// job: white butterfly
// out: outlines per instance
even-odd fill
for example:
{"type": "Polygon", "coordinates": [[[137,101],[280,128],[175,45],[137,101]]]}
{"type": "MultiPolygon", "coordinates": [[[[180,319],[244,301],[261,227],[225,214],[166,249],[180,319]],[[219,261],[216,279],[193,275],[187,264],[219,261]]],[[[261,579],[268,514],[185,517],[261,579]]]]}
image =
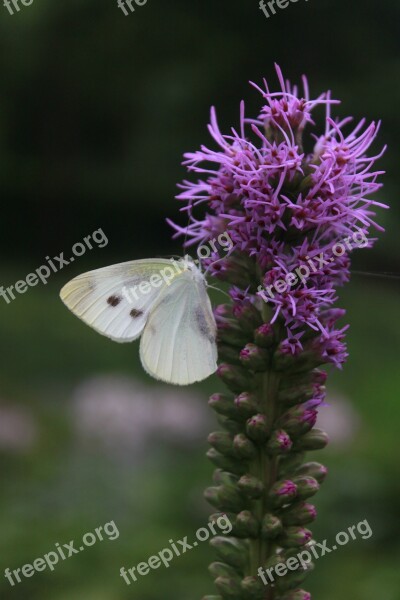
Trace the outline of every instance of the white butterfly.
{"type": "Polygon", "coordinates": [[[217,369],[216,325],[207,291],[206,279],[189,255],[179,261],[163,259],[149,259],[125,262],[85,273],[73,279],[64,286],[60,293],[61,299],[72,312],[95,330],[117,342],[130,342],[141,336],[140,356],[143,367],[154,378],[173,384],[186,385],[203,380],[217,369]]]}

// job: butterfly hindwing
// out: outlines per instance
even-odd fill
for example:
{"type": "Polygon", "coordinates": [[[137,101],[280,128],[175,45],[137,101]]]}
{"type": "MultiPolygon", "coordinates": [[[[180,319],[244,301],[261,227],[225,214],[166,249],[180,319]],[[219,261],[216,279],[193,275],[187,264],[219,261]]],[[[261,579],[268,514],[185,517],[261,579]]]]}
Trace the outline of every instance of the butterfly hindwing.
{"type": "Polygon", "coordinates": [[[216,330],[211,304],[202,278],[194,280],[190,271],[174,281],[171,285],[156,302],[152,309],[142,335],[140,347],[140,355],[143,367],[149,374],[158,379],[180,385],[184,385],[203,380],[215,371],[217,367],[216,330]]]}

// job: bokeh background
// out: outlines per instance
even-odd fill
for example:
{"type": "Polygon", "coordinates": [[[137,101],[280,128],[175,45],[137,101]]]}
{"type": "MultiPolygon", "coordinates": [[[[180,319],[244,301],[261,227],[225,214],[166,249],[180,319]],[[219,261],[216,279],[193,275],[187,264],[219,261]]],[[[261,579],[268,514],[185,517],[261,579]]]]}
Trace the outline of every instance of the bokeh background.
{"type": "MultiPolygon", "coordinates": [[[[193,537],[197,528],[205,524],[209,512],[201,493],[211,479],[212,467],[205,458],[207,434],[215,425],[207,405],[207,394],[222,388],[216,377],[184,390],[158,384],[144,374],[138,360],[138,344],[116,345],[88,329],[65,309],[57,296],[61,285],[80,272],[125,260],[181,252],[164,218],[179,218],[175,184],[183,178],[182,153],[210,141],[206,129],[210,105],[216,104],[223,129],[237,123],[239,100],[245,98],[249,114],[258,110],[259,98],[247,81],[274,80],[273,64],[276,60],[292,81],[307,73],[313,95],[330,88],[344,102],[335,114],[384,120],[379,140],[390,147],[380,164],[388,171],[379,198],[392,206],[378,217],[387,229],[373,250],[361,251],[354,258],[355,269],[379,273],[400,273],[398,250],[400,102],[399,82],[400,44],[398,33],[400,6],[397,0],[301,0],[267,20],[258,8],[258,0],[150,1],[126,18],[114,0],[36,0],[13,15],[0,5],[0,178],[2,215],[0,221],[1,285],[10,286],[44,263],[45,256],[67,255],[74,243],[101,227],[110,242],[104,249],[96,248],[8,305],[0,297],[0,598],[28,600],[195,600],[215,590],[206,569],[212,555],[206,543],[128,587],[119,576],[120,566],[130,567],[162,549],[171,538],[193,537]],[[12,588],[3,576],[5,567],[15,569],[84,534],[114,519],[120,533],[118,540],[102,542],[12,588]]],[[[375,534],[367,541],[358,540],[320,560],[307,585],[317,600],[400,600],[399,452],[399,282],[393,278],[355,276],[341,294],[341,305],[348,309],[350,358],[343,372],[332,374],[329,385],[329,403],[320,416],[333,441],[324,454],[331,475],[316,500],[320,515],[315,527],[316,538],[320,540],[367,518],[375,534]]]]}

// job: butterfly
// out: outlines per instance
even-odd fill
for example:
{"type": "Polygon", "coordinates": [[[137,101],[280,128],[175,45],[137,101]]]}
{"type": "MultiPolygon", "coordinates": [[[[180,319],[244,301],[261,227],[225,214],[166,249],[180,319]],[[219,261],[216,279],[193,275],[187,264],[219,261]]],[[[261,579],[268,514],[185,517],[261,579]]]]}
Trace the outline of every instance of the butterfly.
{"type": "Polygon", "coordinates": [[[130,342],[140,337],[140,358],[143,367],[148,374],[159,380],[173,384],[186,385],[203,380],[216,371],[217,367],[216,325],[204,275],[189,255],[180,260],[154,259],[135,260],[91,271],[75,277],[62,288],[60,296],[65,305],[78,317],[98,332],[117,342],[130,342]]]}

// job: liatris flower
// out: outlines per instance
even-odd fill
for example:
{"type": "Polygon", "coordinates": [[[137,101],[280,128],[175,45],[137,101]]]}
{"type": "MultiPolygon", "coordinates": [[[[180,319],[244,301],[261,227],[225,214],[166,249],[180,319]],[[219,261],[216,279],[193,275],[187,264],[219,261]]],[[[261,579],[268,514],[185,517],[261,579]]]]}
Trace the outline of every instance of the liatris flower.
{"type": "Polygon", "coordinates": [[[213,543],[221,562],[211,565],[219,596],[207,596],[205,600],[311,598],[299,586],[308,572],[298,571],[276,579],[276,587],[265,587],[259,576],[263,569],[282,563],[299,547],[310,542],[311,532],[303,526],[316,518],[315,507],[305,501],[316,493],[327,472],[318,462],[304,463],[304,452],[324,448],[328,441],[325,433],[315,427],[318,407],[324,401],[326,373],[318,368],[329,362],[340,368],[348,356],[344,340],[347,326],[335,326],[345,311],[335,307],[337,288],[349,280],[349,252],[356,247],[371,247],[375,240],[368,237],[371,227],[381,230],[374,220],[373,206],[383,206],[369,197],[381,187],[376,178],[383,172],[372,169],[379,156],[366,155],[379,130],[379,123],[366,126],[364,120],[344,134],[352,119],[332,120],[331,107],[337,103],[328,92],[311,101],[305,77],[303,96],[283,78],[280,69],[276,67],[281,90],[275,93],[255,86],[264,101],[257,118],[246,118],[243,102],[240,109],[240,127],[223,136],[212,108],[209,130],[220,149],[206,149],[184,155],[188,170],[201,176],[197,182],[184,181],[179,198],[191,218],[187,229],[174,224],[175,234],[187,236],[186,246],[205,242],[227,231],[234,245],[231,253],[222,259],[214,252],[203,262],[213,276],[230,284],[230,303],[217,307],[215,313],[219,335],[219,375],[231,393],[213,395],[209,401],[223,430],[210,435],[209,457],[217,467],[215,478],[219,485],[208,489],[205,496],[218,511],[228,512],[234,524],[231,540],[216,538],[213,543]],[[321,105],[325,107],[325,127],[322,135],[305,136],[306,130],[315,127],[312,112],[321,105]]]}

